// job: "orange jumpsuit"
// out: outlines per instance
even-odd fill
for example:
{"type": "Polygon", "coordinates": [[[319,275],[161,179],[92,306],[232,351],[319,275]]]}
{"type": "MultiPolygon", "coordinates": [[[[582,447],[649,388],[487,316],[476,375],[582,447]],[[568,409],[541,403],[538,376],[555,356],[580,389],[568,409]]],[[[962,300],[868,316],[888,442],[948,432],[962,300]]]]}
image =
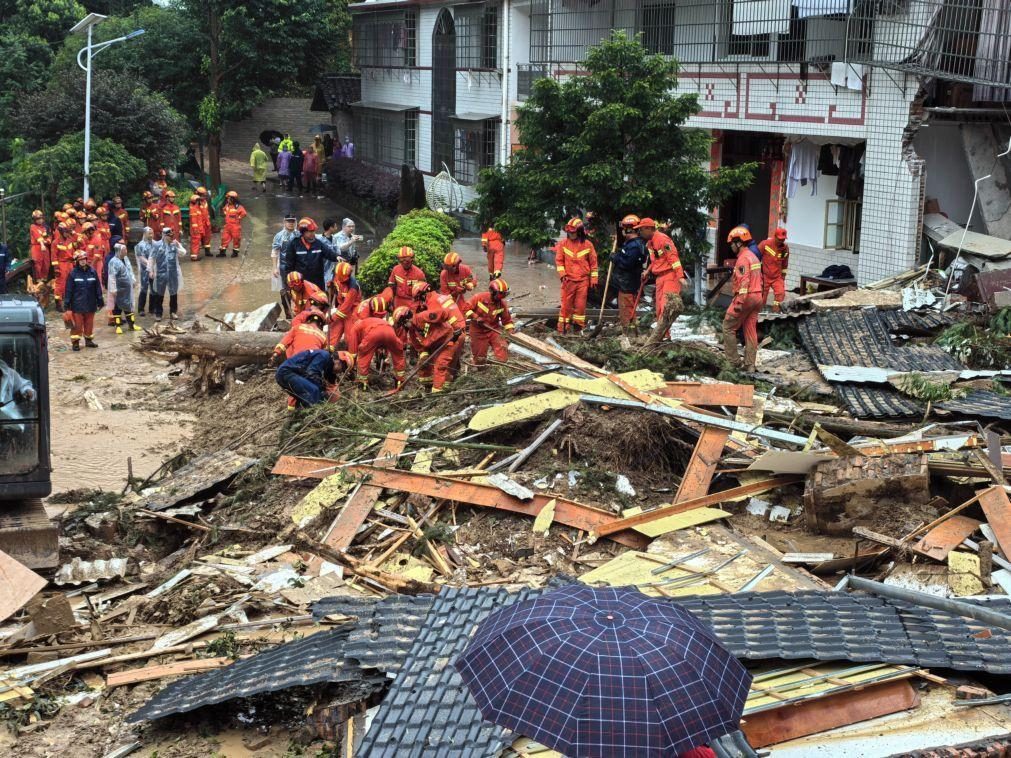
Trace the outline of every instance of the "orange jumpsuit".
{"type": "Polygon", "coordinates": [[[488,228],[484,233],[481,239],[482,247],[487,254],[488,270],[490,278],[496,278],[501,276],[504,266],[504,262],[505,250],[504,241],[500,233],[492,228],[488,228]]]}
{"type": "Polygon", "coordinates": [[[94,222],[97,230],[101,235],[104,242],[104,254],[107,255],[111,250],[111,230],[107,221],[98,220],[94,222]]]}
{"type": "Polygon", "coordinates": [[[303,279],[302,283],[296,287],[291,287],[289,291],[291,298],[293,312],[298,313],[314,305],[325,308],[328,304],[327,298],[325,292],[312,282],[303,279]]]}
{"type": "Polygon", "coordinates": [[[396,334],[393,327],[383,319],[371,317],[358,320],[347,333],[348,352],[355,356],[358,378],[363,381],[367,381],[374,355],[378,350],[384,350],[389,355],[394,367],[394,373],[398,383],[402,382],[406,375],[406,366],[403,343],[396,334]]]}
{"type": "Polygon", "coordinates": [[[72,232],[62,233],[58,230],[51,243],[51,258],[57,268],[55,295],[58,300],[62,301],[65,290],[66,281],[73,267],[73,254],[76,250],[76,235],[72,232]]]}
{"type": "Polygon", "coordinates": [[[307,350],[314,350],[327,349],[327,336],[315,323],[304,322],[292,326],[275,348],[274,352],[278,354],[283,352],[285,360],[307,350]]]}
{"type": "Polygon", "coordinates": [[[140,214],[141,220],[145,227],[150,227],[153,232],[153,239],[158,242],[161,238],[161,232],[162,228],[161,217],[161,209],[157,202],[151,201],[141,209],[140,214]]]}
{"type": "Polygon", "coordinates": [[[389,274],[388,284],[393,296],[393,304],[391,310],[401,306],[407,306],[413,310],[415,305],[412,293],[414,284],[427,282],[424,271],[412,263],[406,268],[400,263],[396,263],[389,274]]]}
{"type": "Polygon", "coordinates": [[[48,230],[44,222],[33,222],[30,227],[30,254],[33,261],[33,276],[36,281],[43,281],[49,279],[51,271],[50,238],[48,230]]]}
{"type": "Polygon", "coordinates": [[[742,247],[735,262],[732,283],[734,296],[723,321],[723,336],[725,349],[729,360],[735,365],[740,366],[740,357],[738,352],[737,329],[743,329],[745,342],[744,365],[745,369],[754,370],[757,357],[758,344],[757,327],[759,313],[762,307],[762,265],[752,251],[746,247],[742,247]]]}
{"type": "Polygon", "coordinates": [[[361,303],[361,290],[355,279],[342,283],[334,279],[329,283],[335,307],[329,313],[329,345],[332,350],[336,348],[355,321],[357,309],[361,303]]]}
{"type": "Polygon", "coordinates": [[[179,241],[181,232],[181,211],[179,207],[173,203],[167,203],[159,207],[160,226],[168,227],[173,230],[175,239],[179,241]]]}
{"type": "Polygon", "coordinates": [[[120,222],[122,228],[123,238],[123,242],[128,242],[130,229],[129,218],[129,214],[126,208],[113,209],[113,213],[120,222]]]}
{"type": "Polygon", "coordinates": [[[421,320],[427,323],[445,323],[456,333],[460,333],[464,329],[466,320],[463,312],[452,297],[434,292],[429,292],[424,303],[424,308],[418,308],[421,320]]]}
{"type": "Polygon", "coordinates": [[[589,240],[581,241],[564,238],[555,245],[555,253],[556,269],[561,280],[561,305],[557,328],[559,333],[567,332],[570,325],[575,329],[583,329],[586,319],[585,313],[589,288],[598,284],[598,263],[595,248],[589,240]]]}
{"type": "Polygon", "coordinates": [[[470,267],[461,263],[454,272],[444,267],[440,274],[440,293],[452,297],[461,309],[465,310],[467,296],[470,290],[473,290],[476,284],[470,267]]]}
{"type": "Polygon", "coordinates": [[[222,209],[224,220],[219,248],[225,251],[231,243],[233,252],[239,252],[242,239],[242,228],[241,223],[248,213],[241,204],[233,204],[227,201],[222,209]]]}
{"type": "Polygon", "coordinates": [[[668,293],[680,295],[682,285],[682,281],[685,277],[677,248],[669,236],[657,230],[646,243],[650,265],[649,270],[655,278],[655,303],[657,318],[662,316],[666,299],[668,293]]]}
{"type": "Polygon", "coordinates": [[[91,237],[86,240],[84,248],[88,255],[88,262],[98,275],[99,280],[102,284],[102,288],[105,289],[107,284],[104,279],[105,275],[104,269],[105,259],[108,252],[108,242],[105,238],[100,229],[96,228],[91,237]]]}
{"type": "Polygon", "coordinates": [[[412,345],[418,354],[419,366],[418,376],[421,382],[432,382],[433,392],[440,392],[445,385],[453,379],[455,366],[459,361],[459,356],[464,342],[460,332],[454,329],[446,322],[428,322],[422,318],[422,313],[414,317],[408,336],[412,345]]]}
{"type": "Polygon", "coordinates": [[[759,244],[759,249],[762,254],[761,260],[763,285],[762,290],[762,305],[766,304],[770,288],[773,293],[773,306],[778,311],[785,299],[785,278],[789,261],[789,246],[784,242],[770,237],[759,244]]]}
{"type": "Polygon", "coordinates": [[[209,256],[211,243],[211,226],[209,210],[206,204],[202,202],[189,204],[190,252],[190,258],[195,261],[200,259],[201,247],[205,256],[209,256]]]}
{"type": "Polygon", "coordinates": [[[473,358],[476,365],[486,364],[486,356],[490,346],[497,360],[504,361],[509,357],[506,341],[498,332],[502,330],[511,331],[515,328],[508,305],[504,299],[496,301],[490,292],[479,292],[468,302],[467,315],[470,320],[470,339],[473,358]]]}

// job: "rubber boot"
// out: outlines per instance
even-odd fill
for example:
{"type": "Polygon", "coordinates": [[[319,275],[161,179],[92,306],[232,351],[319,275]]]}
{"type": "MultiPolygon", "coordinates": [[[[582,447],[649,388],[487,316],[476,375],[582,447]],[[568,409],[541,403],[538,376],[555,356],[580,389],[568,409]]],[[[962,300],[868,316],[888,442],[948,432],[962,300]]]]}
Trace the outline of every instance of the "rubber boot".
{"type": "Polygon", "coordinates": [[[89,348],[97,348],[98,346],[94,339],[90,337],[85,337],[85,346],[89,348]]]}
{"type": "Polygon", "coordinates": [[[119,314],[115,316],[115,325],[116,329],[115,330],[117,335],[123,335],[122,322],[122,318],[119,314]]]}
{"type": "Polygon", "coordinates": [[[212,257],[211,249],[210,245],[207,245],[203,246],[203,256],[204,258],[208,258],[212,257]]]}
{"type": "Polygon", "coordinates": [[[75,352],[79,352],[81,348],[80,347],[80,343],[79,339],[75,338],[73,339],[72,340],[72,350],[75,352]]]}
{"type": "Polygon", "coordinates": [[[231,252],[231,258],[235,258],[239,257],[239,251],[234,246],[231,252]]]}
{"type": "Polygon", "coordinates": [[[131,331],[140,331],[143,329],[137,325],[136,320],[135,314],[131,313],[127,314],[130,325],[131,331]]]}
{"type": "Polygon", "coordinates": [[[226,250],[224,247],[220,247],[217,256],[218,258],[222,258],[226,257],[226,250]]]}

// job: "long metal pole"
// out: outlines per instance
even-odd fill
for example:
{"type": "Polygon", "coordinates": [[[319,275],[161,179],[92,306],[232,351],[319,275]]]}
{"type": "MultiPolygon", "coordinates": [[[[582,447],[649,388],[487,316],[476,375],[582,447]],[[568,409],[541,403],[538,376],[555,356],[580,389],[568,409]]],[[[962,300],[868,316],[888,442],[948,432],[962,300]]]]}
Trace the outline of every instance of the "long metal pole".
{"type": "Polygon", "coordinates": [[[92,35],[93,25],[89,25],[87,29],[87,48],[86,87],[84,150],[83,183],[83,198],[85,202],[90,196],[89,178],[90,168],[90,135],[91,113],[91,89],[92,67],[92,35]]]}

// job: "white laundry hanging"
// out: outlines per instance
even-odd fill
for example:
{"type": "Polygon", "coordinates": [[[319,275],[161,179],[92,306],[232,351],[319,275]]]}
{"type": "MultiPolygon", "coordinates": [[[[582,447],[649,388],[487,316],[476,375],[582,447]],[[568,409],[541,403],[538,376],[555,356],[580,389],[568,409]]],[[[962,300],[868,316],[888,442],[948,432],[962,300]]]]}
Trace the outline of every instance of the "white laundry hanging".
{"type": "Polygon", "coordinates": [[[820,149],[817,145],[806,140],[792,144],[787,174],[787,198],[795,197],[798,187],[804,182],[810,182],[812,186],[811,196],[817,196],[817,179],[818,173],[817,168],[820,149]]]}

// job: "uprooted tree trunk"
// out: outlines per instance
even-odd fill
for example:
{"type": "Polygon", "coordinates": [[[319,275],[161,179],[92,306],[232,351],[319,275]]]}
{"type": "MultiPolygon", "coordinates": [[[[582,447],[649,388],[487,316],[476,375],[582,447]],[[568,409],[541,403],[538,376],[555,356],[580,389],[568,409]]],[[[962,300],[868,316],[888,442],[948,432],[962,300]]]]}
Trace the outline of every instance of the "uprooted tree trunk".
{"type": "Polygon", "coordinates": [[[199,332],[165,333],[156,328],[145,332],[138,348],[144,351],[176,354],[175,361],[185,361],[193,377],[197,394],[207,394],[216,389],[228,390],[234,380],[234,372],[237,367],[247,365],[266,365],[278,341],[279,335],[266,332],[199,332]]]}
{"type": "Polygon", "coordinates": [[[649,336],[644,346],[647,347],[657,344],[666,340],[670,329],[675,320],[680,316],[684,309],[683,301],[679,295],[674,293],[667,293],[662,316],[658,320],[656,325],[649,336]]]}

